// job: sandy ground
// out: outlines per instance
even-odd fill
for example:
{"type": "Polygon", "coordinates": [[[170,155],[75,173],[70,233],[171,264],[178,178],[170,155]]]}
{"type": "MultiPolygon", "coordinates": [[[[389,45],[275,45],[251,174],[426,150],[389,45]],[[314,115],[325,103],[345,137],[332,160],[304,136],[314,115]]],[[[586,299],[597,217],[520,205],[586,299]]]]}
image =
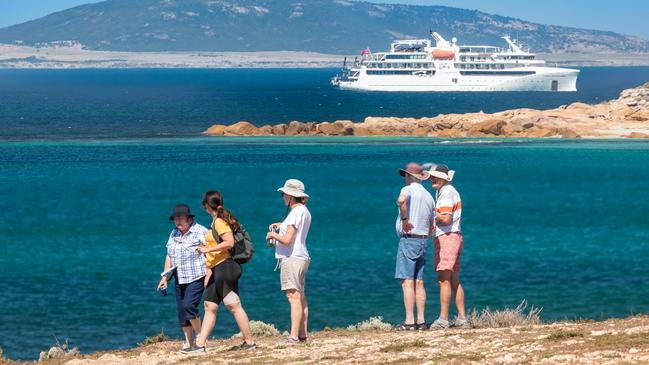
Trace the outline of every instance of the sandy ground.
{"type": "Polygon", "coordinates": [[[309,344],[289,347],[278,345],[279,337],[257,338],[258,348],[250,351],[227,351],[231,345],[237,344],[239,340],[210,341],[208,352],[203,354],[183,355],[178,350],[181,344],[177,342],[163,342],[130,350],[100,353],[64,360],[47,360],[44,364],[95,365],[134,364],[147,365],[178,364],[360,364],[471,364],[507,364],[514,363],[537,364],[649,364],[649,316],[637,316],[625,319],[612,319],[602,322],[570,322],[505,328],[410,332],[373,331],[359,332],[344,330],[333,330],[314,333],[309,344]]]}
{"type": "MultiPolygon", "coordinates": [[[[273,67],[308,68],[340,67],[345,56],[307,52],[294,52],[290,51],[280,52],[125,52],[91,51],[85,50],[79,45],[68,47],[59,46],[38,48],[16,45],[0,44],[0,68],[269,68],[273,67]]],[[[604,66],[616,66],[649,65],[649,54],[539,54],[539,58],[547,60],[549,65],[556,64],[562,66],[587,66],[591,65],[604,66]]],[[[347,57],[352,60],[354,55],[347,57]]]]}

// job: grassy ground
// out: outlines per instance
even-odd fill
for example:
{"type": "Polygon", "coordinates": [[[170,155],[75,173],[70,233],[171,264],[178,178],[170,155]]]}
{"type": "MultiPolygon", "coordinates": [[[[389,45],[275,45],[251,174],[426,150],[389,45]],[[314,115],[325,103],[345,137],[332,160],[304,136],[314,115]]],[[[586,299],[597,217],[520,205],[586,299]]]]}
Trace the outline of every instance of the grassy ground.
{"type": "Polygon", "coordinates": [[[601,322],[565,322],[549,324],[524,324],[512,327],[467,329],[452,329],[444,331],[400,332],[368,328],[358,329],[334,329],[313,333],[309,344],[287,347],[278,344],[282,336],[257,337],[258,349],[244,352],[230,352],[228,347],[240,343],[238,339],[211,341],[207,353],[192,355],[183,355],[178,351],[182,343],[171,341],[158,342],[125,351],[114,351],[81,356],[62,360],[58,359],[46,360],[44,364],[94,365],[131,364],[151,365],[166,364],[211,364],[216,362],[226,364],[344,364],[432,364],[436,363],[453,364],[482,363],[491,364],[514,363],[537,364],[577,363],[588,364],[649,364],[649,316],[637,316],[625,319],[612,319],[601,322]]]}

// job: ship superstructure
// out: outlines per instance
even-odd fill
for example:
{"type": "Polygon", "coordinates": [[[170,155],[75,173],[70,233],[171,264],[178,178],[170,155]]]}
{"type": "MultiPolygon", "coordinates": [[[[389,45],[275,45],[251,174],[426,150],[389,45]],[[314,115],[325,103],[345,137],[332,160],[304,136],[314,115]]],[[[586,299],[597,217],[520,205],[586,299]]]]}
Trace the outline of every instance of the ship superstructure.
{"type": "Polygon", "coordinates": [[[449,42],[436,32],[430,32],[435,44],[429,39],[397,40],[393,41],[388,52],[372,53],[367,49],[349,65],[344,65],[341,75],[335,76],[331,81],[333,85],[342,89],[381,91],[569,91],[576,91],[576,81],[580,70],[547,66],[544,60],[537,59],[535,54],[523,49],[518,43],[507,36],[502,37],[508,45],[508,48],[480,45],[458,45],[455,37],[449,42]]]}

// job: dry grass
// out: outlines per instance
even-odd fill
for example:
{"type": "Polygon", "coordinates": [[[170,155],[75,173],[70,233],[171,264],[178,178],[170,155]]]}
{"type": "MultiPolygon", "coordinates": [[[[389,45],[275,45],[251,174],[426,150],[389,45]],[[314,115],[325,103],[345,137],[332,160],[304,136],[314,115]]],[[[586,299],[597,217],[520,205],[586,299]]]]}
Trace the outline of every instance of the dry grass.
{"type": "Polygon", "coordinates": [[[546,337],[546,340],[553,341],[558,341],[571,338],[580,337],[584,337],[584,333],[583,332],[567,330],[560,330],[550,334],[550,335],[546,337]]]}
{"type": "MultiPolygon", "coordinates": [[[[250,330],[253,337],[258,337],[277,336],[281,334],[274,325],[270,324],[260,321],[253,321],[255,320],[249,322],[250,330]]],[[[239,338],[243,336],[240,332],[232,336],[234,338],[239,338]]]]}
{"type": "Polygon", "coordinates": [[[370,317],[369,319],[347,327],[347,330],[354,331],[387,331],[392,329],[392,325],[383,321],[382,315],[377,317],[370,317]]]}
{"type": "Polygon", "coordinates": [[[409,342],[397,342],[381,348],[380,351],[385,353],[388,352],[397,352],[399,353],[411,348],[425,348],[429,345],[425,341],[421,340],[416,340],[409,342]]]}
{"type": "Polygon", "coordinates": [[[137,345],[142,346],[147,346],[153,344],[162,342],[169,341],[170,338],[164,332],[164,331],[159,332],[161,333],[152,336],[146,337],[142,342],[137,345]]]}
{"type": "Polygon", "coordinates": [[[473,309],[467,314],[467,319],[472,328],[497,328],[541,324],[540,313],[543,309],[532,306],[528,307],[527,301],[523,300],[515,309],[507,308],[500,310],[492,310],[488,307],[480,311],[473,309]]]}

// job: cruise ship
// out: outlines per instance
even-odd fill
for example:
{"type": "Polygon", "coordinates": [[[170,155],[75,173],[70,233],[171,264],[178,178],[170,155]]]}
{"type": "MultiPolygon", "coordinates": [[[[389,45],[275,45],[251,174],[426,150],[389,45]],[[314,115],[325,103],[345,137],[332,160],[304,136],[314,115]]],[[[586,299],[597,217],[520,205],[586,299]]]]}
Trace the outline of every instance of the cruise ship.
{"type": "Polygon", "coordinates": [[[399,40],[393,41],[388,52],[372,53],[367,49],[348,66],[345,59],[342,72],[331,79],[332,85],[341,89],[376,91],[459,91],[474,92],[497,91],[542,91],[575,92],[579,70],[547,66],[544,60],[536,59],[536,55],[526,50],[508,36],[502,37],[508,44],[507,48],[479,45],[458,45],[455,37],[449,42],[436,32],[430,32],[436,43],[433,47],[431,39],[399,40]]]}

